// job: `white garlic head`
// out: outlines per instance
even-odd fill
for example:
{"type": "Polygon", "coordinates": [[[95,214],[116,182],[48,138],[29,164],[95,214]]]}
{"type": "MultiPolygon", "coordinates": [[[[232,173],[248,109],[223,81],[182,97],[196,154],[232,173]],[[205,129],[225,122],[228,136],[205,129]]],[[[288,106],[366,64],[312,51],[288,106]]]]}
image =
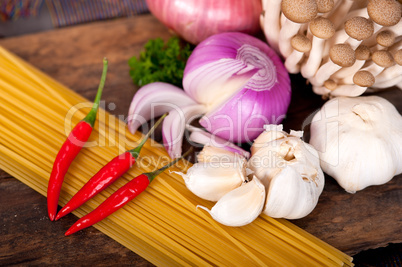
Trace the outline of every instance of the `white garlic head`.
{"type": "Polygon", "coordinates": [[[321,166],[325,173],[334,178],[347,192],[354,193],[369,186],[383,184],[402,172],[402,117],[391,103],[379,96],[367,96],[354,98],[338,97],[326,102],[319,112],[313,118],[311,125],[311,136],[310,143],[319,153],[321,166]]]}
{"type": "Polygon", "coordinates": [[[265,186],[267,193],[266,203],[263,212],[271,217],[293,219],[301,218],[309,214],[315,207],[322,192],[324,185],[324,175],[320,167],[317,151],[310,145],[301,140],[302,132],[292,131],[288,134],[282,130],[282,126],[268,126],[253,145],[252,151],[254,151],[248,163],[247,167],[254,172],[254,174],[265,186]]]}
{"type": "Polygon", "coordinates": [[[259,180],[254,177],[254,179],[227,193],[209,210],[205,207],[201,206],[196,206],[209,212],[213,219],[224,225],[236,227],[248,224],[255,220],[261,213],[264,206],[265,198],[265,188],[259,180]]]}
{"type": "Polygon", "coordinates": [[[188,169],[186,174],[178,172],[178,174],[182,176],[188,189],[197,196],[210,201],[217,201],[224,195],[234,189],[242,185],[246,178],[246,159],[238,154],[219,148],[207,146],[206,145],[198,156],[198,162],[188,169]]]}

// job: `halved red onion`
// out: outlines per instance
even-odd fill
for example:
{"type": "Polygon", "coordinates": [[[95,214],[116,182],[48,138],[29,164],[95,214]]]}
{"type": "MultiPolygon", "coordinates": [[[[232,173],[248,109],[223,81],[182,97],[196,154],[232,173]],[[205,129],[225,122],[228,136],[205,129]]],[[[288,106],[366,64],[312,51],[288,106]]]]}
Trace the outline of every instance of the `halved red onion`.
{"type": "Polygon", "coordinates": [[[252,36],[236,32],[228,32],[211,36],[197,46],[188,60],[184,73],[183,83],[184,89],[193,99],[207,107],[208,111],[200,120],[200,124],[213,134],[230,141],[237,142],[251,142],[262,132],[264,124],[279,124],[285,116],[290,102],[291,94],[290,78],[280,58],[267,44],[252,36]]]}
{"type": "Polygon", "coordinates": [[[203,114],[200,124],[213,135],[232,142],[251,142],[263,131],[266,124],[279,124],[284,117],[290,102],[291,92],[289,76],[281,60],[267,44],[256,38],[246,34],[235,32],[212,35],[198,45],[190,57],[185,68],[183,81],[184,91],[180,88],[166,83],[152,83],[141,88],[134,97],[129,110],[128,122],[130,131],[135,132],[141,124],[166,112],[170,112],[162,126],[162,132],[164,144],[170,156],[175,157],[180,156],[184,131],[189,122],[203,114]]]}
{"type": "Polygon", "coordinates": [[[179,109],[181,106],[194,105],[198,104],[180,88],[170,84],[161,82],[154,82],[141,87],[134,96],[129,108],[128,117],[128,129],[133,133],[143,124],[152,118],[161,116],[161,115],[174,109],[179,109]]]}
{"type": "Polygon", "coordinates": [[[176,158],[181,156],[182,152],[182,147],[184,132],[186,128],[186,124],[191,123],[191,121],[198,117],[206,111],[204,105],[193,105],[183,106],[178,109],[174,109],[169,111],[169,115],[165,117],[162,127],[162,131],[163,143],[168,153],[171,158],[176,158]]]}

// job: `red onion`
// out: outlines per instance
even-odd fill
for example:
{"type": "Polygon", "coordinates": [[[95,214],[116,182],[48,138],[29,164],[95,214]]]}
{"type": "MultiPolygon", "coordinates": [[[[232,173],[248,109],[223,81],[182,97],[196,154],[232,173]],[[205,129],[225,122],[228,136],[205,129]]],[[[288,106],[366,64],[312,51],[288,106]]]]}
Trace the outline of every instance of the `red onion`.
{"type": "MultiPolygon", "coordinates": [[[[206,39],[197,46],[188,60],[184,73],[183,83],[184,91],[180,88],[164,83],[155,83],[147,85],[141,88],[134,97],[130,107],[128,123],[131,132],[135,132],[142,123],[165,112],[169,111],[169,115],[165,119],[162,128],[162,133],[166,149],[171,157],[178,157],[181,153],[181,146],[185,129],[191,121],[205,114],[199,122],[208,132],[225,140],[236,142],[252,142],[263,130],[265,124],[279,124],[283,119],[289,105],[291,96],[290,78],[280,58],[267,44],[252,36],[243,33],[233,32],[227,32],[214,35],[206,39]]],[[[232,146],[223,144],[226,148],[232,146]]]]}
{"type": "Polygon", "coordinates": [[[290,78],[279,56],[265,43],[254,37],[240,33],[221,33],[208,38],[197,46],[188,60],[184,73],[183,82],[184,89],[191,98],[207,107],[208,113],[200,119],[200,124],[213,134],[230,141],[239,142],[251,142],[262,132],[264,124],[279,124],[283,119],[289,105],[291,96],[290,78]]]}
{"type": "Polygon", "coordinates": [[[259,18],[262,11],[261,0],[147,0],[147,4],[149,9],[154,16],[170,29],[177,33],[177,34],[190,43],[197,44],[211,35],[223,32],[234,31],[254,34],[260,29],[259,18]]]}

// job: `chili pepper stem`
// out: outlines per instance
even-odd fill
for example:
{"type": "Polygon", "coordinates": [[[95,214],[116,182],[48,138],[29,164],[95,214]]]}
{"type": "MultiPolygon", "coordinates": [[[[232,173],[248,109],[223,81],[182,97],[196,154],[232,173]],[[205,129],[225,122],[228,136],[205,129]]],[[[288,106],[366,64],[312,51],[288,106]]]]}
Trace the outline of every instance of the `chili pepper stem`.
{"type": "Polygon", "coordinates": [[[129,150],[128,150],[135,159],[137,159],[139,155],[140,151],[147,140],[152,134],[159,125],[161,124],[163,120],[169,113],[166,113],[162,115],[148,132],[143,138],[140,143],[136,148],[129,150]]]}
{"type": "Polygon", "coordinates": [[[179,161],[183,159],[185,157],[189,155],[193,150],[192,146],[191,148],[180,157],[173,160],[173,161],[166,165],[152,172],[147,173],[143,173],[148,177],[150,183],[153,179],[161,173],[175,164],[179,161]]]}
{"type": "Polygon", "coordinates": [[[95,98],[94,103],[91,110],[90,111],[83,120],[84,121],[88,123],[93,127],[95,123],[97,113],[102,94],[106,79],[106,75],[108,67],[108,62],[106,58],[104,58],[103,61],[103,69],[101,78],[95,98]]]}

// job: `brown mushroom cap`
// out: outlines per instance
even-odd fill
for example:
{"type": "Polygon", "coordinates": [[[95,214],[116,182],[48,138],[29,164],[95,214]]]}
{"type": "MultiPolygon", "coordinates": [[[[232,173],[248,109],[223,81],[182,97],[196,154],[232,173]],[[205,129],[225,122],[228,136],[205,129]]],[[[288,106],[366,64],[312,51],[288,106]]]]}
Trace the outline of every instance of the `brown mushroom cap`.
{"type": "Polygon", "coordinates": [[[393,57],[389,51],[383,50],[379,50],[374,52],[373,51],[372,58],[373,62],[378,65],[385,68],[388,67],[392,66],[394,64],[394,60],[393,57]]]}
{"type": "Polygon", "coordinates": [[[360,41],[368,38],[372,36],[374,32],[374,26],[371,20],[367,19],[363,17],[356,16],[349,19],[345,22],[345,30],[348,35],[353,38],[360,41]]]}
{"type": "Polygon", "coordinates": [[[332,62],[342,67],[348,67],[352,66],[355,62],[356,58],[355,56],[355,52],[349,44],[343,44],[345,43],[341,44],[337,44],[333,46],[330,50],[329,55],[332,62]]]}
{"type": "Polygon", "coordinates": [[[296,50],[303,53],[309,52],[311,50],[312,44],[311,40],[305,36],[301,34],[297,34],[291,38],[291,46],[296,50]]]}
{"type": "Polygon", "coordinates": [[[332,37],[335,33],[335,27],[334,25],[329,19],[321,17],[318,17],[314,19],[309,23],[309,27],[312,34],[317,37],[323,39],[328,39],[332,37]]]}
{"type": "Polygon", "coordinates": [[[369,47],[365,45],[360,45],[360,46],[356,48],[355,52],[355,56],[357,60],[369,60],[371,56],[371,52],[369,47]]]}
{"type": "Polygon", "coordinates": [[[376,39],[377,43],[381,45],[381,46],[388,47],[394,44],[395,40],[395,35],[392,31],[388,30],[384,30],[377,34],[376,39]]]}
{"type": "Polygon", "coordinates": [[[306,23],[310,21],[315,18],[318,12],[318,8],[317,4],[315,0],[282,0],[281,5],[281,9],[286,18],[296,23],[306,23]]]}
{"type": "Polygon", "coordinates": [[[395,53],[393,57],[394,57],[394,61],[399,65],[402,65],[402,49],[399,50],[395,53]]]}
{"type": "Polygon", "coordinates": [[[334,6],[334,1],[332,0],[316,0],[318,11],[318,12],[322,13],[326,13],[330,11],[331,11],[334,6]]]}
{"type": "Polygon", "coordinates": [[[338,85],[337,84],[336,82],[331,79],[327,80],[324,83],[324,87],[327,88],[327,89],[332,91],[336,89],[338,85]]]}
{"type": "Polygon", "coordinates": [[[368,71],[362,70],[364,71],[359,71],[354,74],[353,79],[354,84],[355,84],[362,87],[369,87],[373,85],[375,81],[375,76],[374,78],[373,74],[368,71]]]}
{"type": "Polygon", "coordinates": [[[368,14],[373,21],[380,25],[385,26],[391,26],[395,25],[399,22],[401,18],[402,12],[401,4],[394,0],[370,0],[367,7],[368,14]]]}

